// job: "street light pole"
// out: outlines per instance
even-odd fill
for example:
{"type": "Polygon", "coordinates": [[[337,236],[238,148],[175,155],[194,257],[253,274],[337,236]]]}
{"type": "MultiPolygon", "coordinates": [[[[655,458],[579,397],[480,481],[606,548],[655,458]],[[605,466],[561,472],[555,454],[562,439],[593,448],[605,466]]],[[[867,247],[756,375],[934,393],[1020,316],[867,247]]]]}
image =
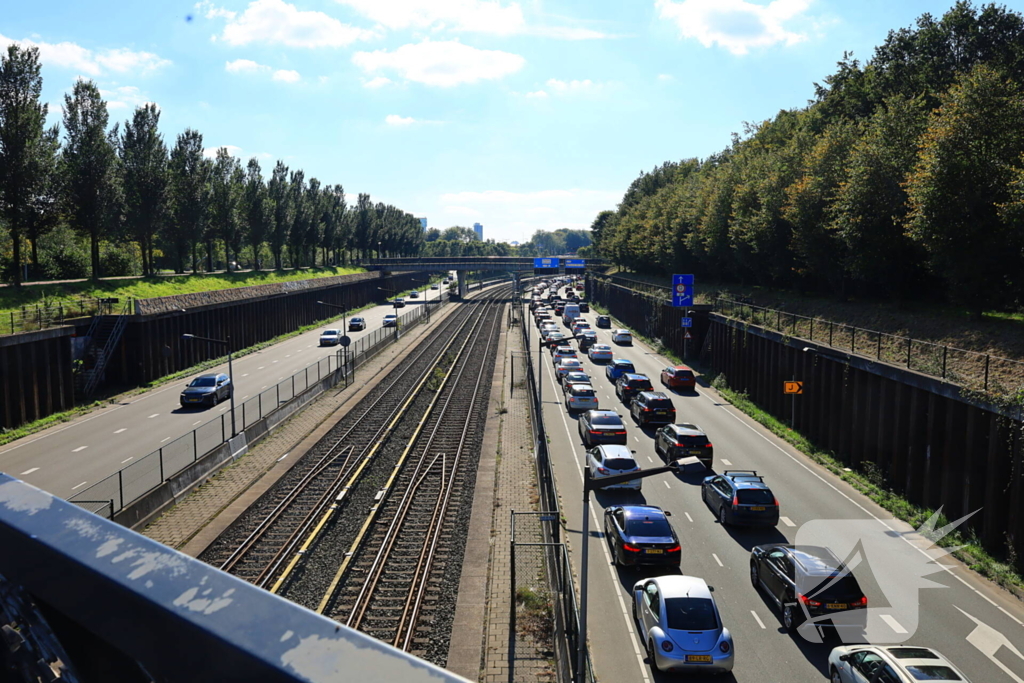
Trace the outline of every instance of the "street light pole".
{"type": "Polygon", "coordinates": [[[227,349],[227,353],[229,381],[231,385],[230,395],[229,393],[232,431],[232,438],[237,437],[237,432],[235,418],[235,387],[233,379],[233,375],[232,356],[230,348],[230,337],[228,334],[226,340],[214,339],[186,333],[181,335],[183,339],[205,341],[209,343],[224,345],[227,349]]]}
{"type": "MultiPolygon", "coordinates": [[[[347,308],[345,307],[320,301],[316,301],[317,304],[342,310],[343,326],[342,331],[343,337],[347,337],[347,308]]],[[[343,353],[343,366],[345,370],[346,377],[349,373],[348,362],[349,364],[348,346],[347,344],[342,347],[343,353]]],[[[351,370],[351,380],[354,380],[354,366],[351,370]]]]}

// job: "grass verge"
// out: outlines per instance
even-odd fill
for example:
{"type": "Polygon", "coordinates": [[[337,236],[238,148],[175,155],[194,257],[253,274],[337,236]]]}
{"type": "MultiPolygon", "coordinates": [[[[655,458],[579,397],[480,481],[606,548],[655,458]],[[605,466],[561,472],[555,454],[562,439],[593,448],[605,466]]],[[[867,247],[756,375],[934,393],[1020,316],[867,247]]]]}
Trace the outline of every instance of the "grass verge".
{"type": "Polygon", "coordinates": [[[68,422],[76,418],[108,405],[109,401],[95,401],[88,404],[79,406],[67,411],[52,414],[46,417],[13,429],[5,429],[0,432],[0,446],[4,445],[33,434],[60,423],[68,422]]]}

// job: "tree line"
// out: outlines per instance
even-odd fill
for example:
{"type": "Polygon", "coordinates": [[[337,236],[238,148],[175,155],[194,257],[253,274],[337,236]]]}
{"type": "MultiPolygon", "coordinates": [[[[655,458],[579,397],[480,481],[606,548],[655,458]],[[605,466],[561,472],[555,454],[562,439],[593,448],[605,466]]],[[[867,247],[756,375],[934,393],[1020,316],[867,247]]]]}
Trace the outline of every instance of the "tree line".
{"type": "Polygon", "coordinates": [[[393,205],[372,202],[369,194],[359,194],[354,205],[347,204],[342,184],[326,184],[278,160],[266,180],[257,157],[244,164],[221,147],[212,159],[204,155],[203,134],[190,128],[179,134],[169,150],[159,129],[160,110],[154,103],[138,106],[129,120],[111,127],[107,105],[94,81],[78,80],[64,99],[62,126],[46,127],[48,105],[41,101],[42,79],[38,48],[11,44],[0,58],[0,239],[0,264],[4,278],[20,287],[24,263],[47,279],[130,274],[153,275],[162,263],[180,273],[214,270],[220,262],[230,271],[244,261],[258,269],[273,264],[274,268],[340,264],[361,256],[418,254],[425,239],[419,220],[393,205]]]}
{"type": "Polygon", "coordinates": [[[823,84],[815,84],[815,97],[805,108],[782,111],[772,119],[747,126],[725,149],[707,158],[668,162],[640,175],[630,186],[616,210],[599,213],[591,228],[596,248],[603,256],[632,269],[665,273],[694,272],[741,282],[847,294],[858,293],[897,298],[943,297],[980,315],[982,310],[1019,308],[1024,301],[1024,18],[994,3],[977,8],[961,0],[939,19],[925,13],[911,27],[893,31],[863,65],[848,53],[823,84]]]}
{"type": "Polygon", "coordinates": [[[570,253],[586,256],[591,245],[590,230],[562,228],[552,231],[536,230],[529,241],[516,245],[489,239],[484,241],[479,239],[473,229],[460,226],[453,226],[442,230],[432,227],[426,232],[425,239],[421,252],[423,256],[435,257],[486,256],[551,256],[570,253]]]}

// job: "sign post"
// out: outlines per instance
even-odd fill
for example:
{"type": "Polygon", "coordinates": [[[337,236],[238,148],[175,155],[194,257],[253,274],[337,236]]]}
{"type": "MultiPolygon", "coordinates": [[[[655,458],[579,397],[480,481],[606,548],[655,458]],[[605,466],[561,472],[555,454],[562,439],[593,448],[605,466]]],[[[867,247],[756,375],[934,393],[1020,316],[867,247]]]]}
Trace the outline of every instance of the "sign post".
{"type": "Polygon", "coordinates": [[[796,395],[803,393],[803,381],[797,381],[794,374],[793,380],[789,381],[784,381],[784,394],[788,394],[791,395],[791,428],[795,428],[795,405],[796,395]]]}
{"type": "Polygon", "coordinates": [[[684,340],[683,359],[688,361],[688,349],[689,341],[692,337],[690,330],[693,324],[693,318],[689,316],[691,312],[686,311],[687,316],[681,319],[681,327],[685,329],[683,338],[684,340]]]}

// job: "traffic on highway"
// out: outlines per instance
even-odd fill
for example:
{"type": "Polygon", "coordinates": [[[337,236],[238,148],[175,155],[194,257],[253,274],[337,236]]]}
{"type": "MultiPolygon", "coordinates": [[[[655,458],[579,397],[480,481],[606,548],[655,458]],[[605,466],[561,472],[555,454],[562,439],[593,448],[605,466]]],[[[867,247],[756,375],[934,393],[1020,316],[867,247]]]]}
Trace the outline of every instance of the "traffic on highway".
{"type": "Polygon", "coordinates": [[[642,682],[669,680],[683,672],[687,680],[879,682],[959,681],[1024,683],[1024,612],[1016,599],[959,565],[932,543],[944,529],[912,529],[734,408],[688,367],[663,357],[605,315],[579,311],[580,283],[565,277],[526,290],[526,319],[541,384],[543,417],[577,571],[583,542],[589,543],[589,650],[598,679],[642,682]],[[628,475],[673,461],[681,463],[679,472],[640,478],[595,491],[589,509],[582,509],[584,479],[628,475]],[[580,538],[583,513],[590,517],[590,538],[580,538]]]}

